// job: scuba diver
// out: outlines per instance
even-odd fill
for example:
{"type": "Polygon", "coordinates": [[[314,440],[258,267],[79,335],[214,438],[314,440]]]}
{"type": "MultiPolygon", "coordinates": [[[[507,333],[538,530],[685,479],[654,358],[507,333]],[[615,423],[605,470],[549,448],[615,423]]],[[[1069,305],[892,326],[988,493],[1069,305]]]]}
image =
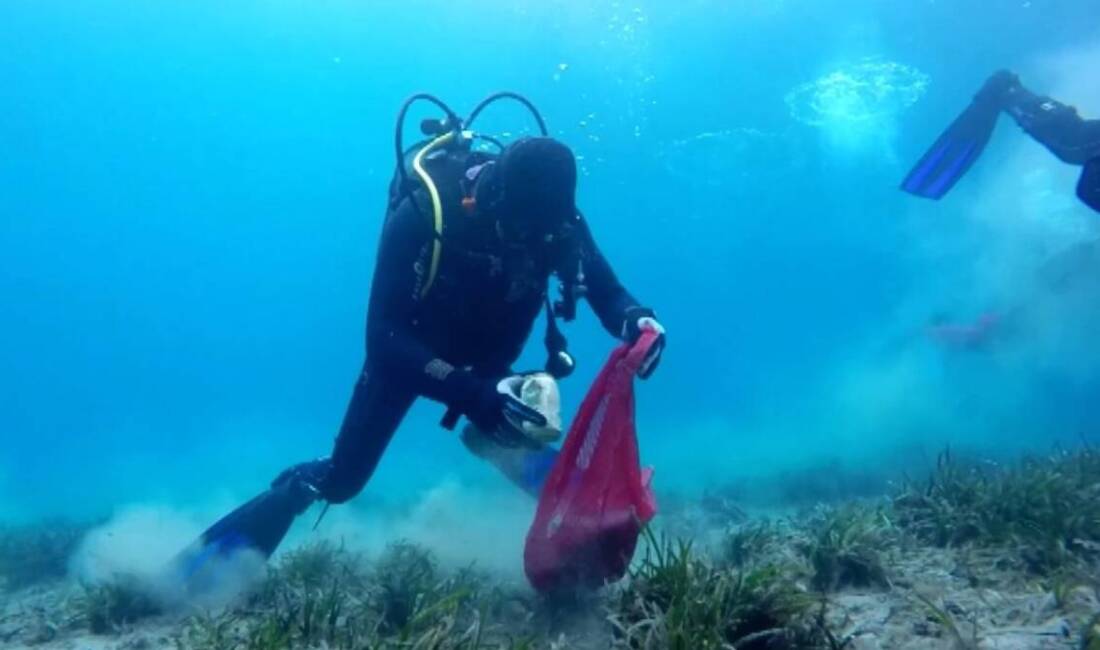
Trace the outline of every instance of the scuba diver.
{"type": "MultiPolygon", "coordinates": [[[[976,161],[989,141],[1001,112],[1011,116],[1022,129],[1064,162],[1083,167],[1076,189],[1077,196],[1089,207],[1100,212],[1100,120],[1083,120],[1073,108],[1050,98],[1037,95],[1023,86],[1015,73],[1001,69],[987,80],[969,105],[936,141],[904,179],[900,189],[917,196],[938,200],[948,193],[976,161]]],[[[985,348],[992,339],[1014,328],[1007,325],[1020,322],[1022,314],[1032,310],[1027,306],[1036,301],[1033,297],[1007,310],[984,313],[972,322],[953,322],[941,315],[933,318],[926,329],[928,336],[947,347],[972,350],[985,348]]],[[[1055,295],[1091,276],[1094,242],[1087,242],[1055,256],[1039,274],[1040,294],[1055,295]]]]}
{"type": "Polygon", "coordinates": [[[316,501],[341,505],[362,491],[406,414],[417,398],[426,397],[448,407],[442,425],[452,429],[462,415],[470,422],[463,439],[470,450],[495,464],[510,480],[536,496],[558,452],[524,434],[524,424],[546,425],[545,415],[524,404],[515,394],[516,374],[512,369],[542,309],[547,315],[548,374],[560,379],[575,366],[554,319],[572,320],[577,299],[586,298],[608,333],[632,343],[647,329],[656,330],[660,339],[637,373],[644,379],[654,371],[664,346],[664,331],[651,309],[643,306],[624,288],[594,242],[587,222],[575,204],[577,176],[576,157],[566,145],[548,136],[542,117],[529,101],[511,92],[489,96],[464,121],[436,97],[420,93],[406,101],[399,114],[395,139],[397,170],[391,184],[370,293],[366,329],[366,358],[330,456],[292,466],[278,475],[269,489],[219,520],[175,560],[173,567],[188,581],[213,557],[224,558],[245,547],[269,558],[295,519],[316,501]],[[498,99],[519,100],[534,116],[543,135],[519,139],[506,146],[495,138],[469,130],[481,110],[498,99]],[[443,110],[447,118],[423,120],[421,130],[427,139],[405,150],[401,133],[407,111],[417,100],[427,100],[443,110]],[[547,294],[551,275],[560,281],[562,299],[553,305],[547,294]]]}
{"type": "Polygon", "coordinates": [[[1025,88],[1014,73],[1002,69],[988,79],[969,105],[937,140],[906,177],[901,186],[903,190],[914,195],[935,200],[941,199],[973,165],[989,141],[1000,113],[1008,113],[1026,133],[1066,163],[1083,167],[1076,191],[1081,201],[1100,213],[1100,120],[1085,120],[1078,115],[1075,109],[1050,98],[1037,95],[1025,88]]]}
{"type": "Polygon", "coordinates": [[[1043,312],[1051,309],[1073,313],[1086,323],[1094,323],[1100,314],[1096,311],[1094,298],[1100,289],[1100,239],[1090,239],[1072,245],[1049,258],[1037,270],[1033,281],[1020,290],[1020,295],[1013,303],[996,310],[986,311],[970,322],[953,320],[944,313],[938,313],[931,318],[926,329],[927,336],[945,349],[979,351],[987,350],[993,343],[1022,335],[1034,335],[1036,328],[1050,325],[1042,319],[1043,312]]]}
{"type": "Polygon", "coordinates": [[[951,320],[946,313],[938,313],[932,316],[926,328],[926,333],[929,338],[947,348],[959,350],[978,350],[984,348],[999,331],[1004,316],[997,312],[984,312],[971,322],[958,322],[951,320]]]}

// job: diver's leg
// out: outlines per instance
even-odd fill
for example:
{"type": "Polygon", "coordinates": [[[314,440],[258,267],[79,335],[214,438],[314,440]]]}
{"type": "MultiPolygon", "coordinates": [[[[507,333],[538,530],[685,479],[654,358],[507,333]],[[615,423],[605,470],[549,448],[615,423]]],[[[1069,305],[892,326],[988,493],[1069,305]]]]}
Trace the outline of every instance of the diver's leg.
{"type": "Polygon", "coordinates": [[[415,399],[415,393],[387,386],[364,371],[354,389],[331,459],[322,459],[295,465],[280,473],[267,490],[225,516],[208,529],[173,562],[175,568],[188,582],[215,558],[225,558],[248,548],[267,558],[275,551],[295,519],[318,499],[332,503],[343,503],[355,496],[366,483],[404,416],[415,399]]]}
{"type": "Polygon", "coordinates": [[[333,450],[331,471],[319,486],[320,496],[330,503],[344,503],[359,493],[372,475],[388,444],[416,398],[416,393],[375,374],[365,366],[355,388],[333,450]]]}
{"type": "Polygon", "coordinates": [[[1082,165],[1090,160],[1100,156],[1100,120],[1083,120],[1074,108],[1051,98],[1037,95],[1021,85],[1016,81],[1005,94],[1005,110],[1027,133],[1061,160],[1069,164],[1082,165]]]}

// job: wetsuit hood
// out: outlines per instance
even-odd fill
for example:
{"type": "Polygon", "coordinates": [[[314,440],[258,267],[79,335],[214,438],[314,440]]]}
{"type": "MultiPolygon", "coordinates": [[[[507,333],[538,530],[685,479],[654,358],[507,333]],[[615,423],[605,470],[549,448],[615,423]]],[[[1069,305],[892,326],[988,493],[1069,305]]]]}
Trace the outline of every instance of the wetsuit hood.
{"type": "Polygon", "coordinates": [[[477,203],[500,223],[503,236],[512,241],[535,242],[556,236],[576,214],[575,200],[577,177],[576,160],[571,150],[561,142],[549,137],[531,137],[521,139],[507,147],[496,162],[483,172],[487,176],[478,182],[477,203]]]}

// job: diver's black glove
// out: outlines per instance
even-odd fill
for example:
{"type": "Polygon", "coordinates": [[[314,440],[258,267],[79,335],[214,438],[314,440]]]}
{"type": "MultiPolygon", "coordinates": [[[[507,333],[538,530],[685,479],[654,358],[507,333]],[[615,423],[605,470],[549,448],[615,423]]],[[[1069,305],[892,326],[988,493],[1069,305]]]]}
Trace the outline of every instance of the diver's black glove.
{"type": "Polygon", "coordinates": [[[480,381],[467,402],[458,406],[471,422],[486,436],[501,446],[510,447],[538,447],[538,443],[527,436],[522,429],[524,422],[529,422],[538,426],[546,426],[547,422],[545,416],[523,403],[511,388],[512,377],[507,377],[499,381],[480,381]]]}
{"type": "Polygon", "coordinates": [[[623,327],[622,338],[632,345],[637,342],[644,330],[653,330],[658,334],[658,338],[643,361],[637,373],[640,379],[648,379],[653,373],[658,365],[666,343],[665,329],[656,318],[655,313],[650,309],[642,307],[631,307],[626,310],[623,327]]]}
{"type": "Polygon", "coordinates": [[[1000,108],[1006,108],[1012,103],[1014,94],[1022,88],[1017,74],[1007,70],[999,70],[988,78],[975,97],[976,101],[989,103],[1000,108]]]}

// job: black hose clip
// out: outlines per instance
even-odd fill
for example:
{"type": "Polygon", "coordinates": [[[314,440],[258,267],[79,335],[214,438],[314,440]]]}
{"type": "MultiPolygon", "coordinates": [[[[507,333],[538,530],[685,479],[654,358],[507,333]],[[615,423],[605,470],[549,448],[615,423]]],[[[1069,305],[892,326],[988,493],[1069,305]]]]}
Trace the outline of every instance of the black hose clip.
{"type": "Polygon", "coordinates": [[[577,282],[562,282],[559,286],[561,297],[554,304],[554,313],[565,321],[570,322],[576,318],[577,302],[585,296],[587,289],[584,284],[577,282]]]}
{"type": "Polygon", "coordinates": [[[425,136],[433,137],[442,135],[453,129],[449,118],[425,118],[420,121],[420,132],[425,136]]]}

